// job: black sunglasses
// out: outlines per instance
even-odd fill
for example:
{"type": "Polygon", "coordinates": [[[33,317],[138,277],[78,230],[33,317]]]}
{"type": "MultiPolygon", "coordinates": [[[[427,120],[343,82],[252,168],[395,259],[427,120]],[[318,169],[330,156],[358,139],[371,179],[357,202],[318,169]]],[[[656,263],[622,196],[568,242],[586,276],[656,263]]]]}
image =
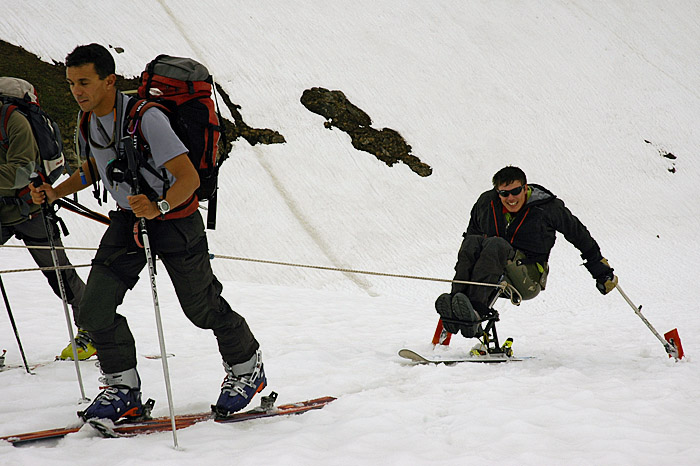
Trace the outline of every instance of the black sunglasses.
{"type": "Polygon", "coordinates": [[[523,185],[517,187],[510,190],[497,190],[499,196],[506,198],[510,195],[516,196],[520,194],[524,187],[523,185]]]}

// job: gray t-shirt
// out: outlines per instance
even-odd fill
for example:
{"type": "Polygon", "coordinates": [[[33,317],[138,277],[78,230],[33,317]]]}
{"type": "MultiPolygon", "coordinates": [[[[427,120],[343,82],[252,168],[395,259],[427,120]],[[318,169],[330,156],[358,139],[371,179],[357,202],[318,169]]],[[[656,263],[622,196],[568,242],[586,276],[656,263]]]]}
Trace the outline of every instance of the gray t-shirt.
{"type": "MultiPolygon", "coordinates": [[[[140,125],[140,129],[150,148],[152,154],[146,158],[146,162],[153,167],[162,175],[162,170],[166,162],[188,151],[172,129],[167,116],[158,109],[152,108],[144,112],[140,125]]],[[[117,157],[117,145],[120,135],[115,134],[115,145],[109,148],[101,149],[92,144],[90,146],[90,154],[95,159],[100,177],[104,185],[121,208],[131,210],[127,198],[131,193],[131,188],[126,182],[110,184],[106,174],[107,165],[117,157]]],[[[89,124],[90,139],[100,145],[107,146],[114,132],[114,111],[102,117],[98,117],[93,113],[89,124]]],[[[140,172],[147,183],[159,196],[163,194],[163,182],[145,168],[140,168],[140,172]]],[[[126,116],[126,107],[130,97],[124,96],[122,104],[124,116],[126,116]]],[[[176,181],[173,175],[165,169],[170,185],[176,181]]]]}

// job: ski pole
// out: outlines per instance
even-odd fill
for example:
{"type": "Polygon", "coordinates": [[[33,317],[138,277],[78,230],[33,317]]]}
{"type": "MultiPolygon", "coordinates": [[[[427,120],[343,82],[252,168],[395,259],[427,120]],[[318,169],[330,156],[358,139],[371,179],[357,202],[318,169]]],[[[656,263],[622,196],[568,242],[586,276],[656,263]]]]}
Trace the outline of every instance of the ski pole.
{"type": "MultiPolygon", "coordinates": [[[[139,229],[142,236],[144,252],[146,257],[151,287],[158,336],[167,397],[168,401],[174,446],[176,450],[178,446],[174,408],[165,343],[156,285],[156,279],[155,264],[153,257],[146,225],[146,219],[142,216],[139,221],[139,229]]],[[[137,141],[135,136],[131,142],[129,136],[125,136],[121,142],[121,146],[125,151],[127,159],[128,169],[132,177],[132,194],[139,194],[138,165],[136,161],[137,141]]]]}
{"type": "Polygon", "coordinates": [[[13,315],[11,311],[9,300],[1,277],[0,278],[0,287],[12,327],[17,341],[21,356],[23,360],[24,366],[28,374],[35,375],[30,369],[27,362],[24,350],[23,349],[16,325],[13,315]]]}
{"type": "Polygon", "coordinates": [[[75,201],[65,198],[63,199],[59,199],[55,201],[55,204],[66,209],[83,216],[92,220],[94,220],[106,225],[109,225],[111,221],[108,217],[100,213],[91,210],[75,201]]]}
{"type": "MultiPolygon", "coordinates": [[[[75,338],[72,325],[73,325],[70,315],[62,273],[58,268],[59,264],[56,247],[54,239],[54,230],[52,222],[52,212],[46,199],[41,205],[42,211],[42,215],[53,262],[60,293],[62,301],[69,334],[78,383],[80,388],[81,398],[80,402],[86,402],[90,400],[84,395],[85,393],[79,363],[75,338]]],[[[34,173],[30,177],[34,186],[39,187],[43,183],[38,174],[34,173]]]]}
{"type": "Polygon", "coordinates": [[[651,324],[643,315],[641,311],[642,306],[636,306],[622,289],[618,283],[616,287],[617,289],[625,300],[644,323],[659,340],[663,345],[667,353],[675,359],[676,361],[682,358],[682,354],[679,351],[680,340],[674,342],[664,339],[655,329],[651,324]]]}

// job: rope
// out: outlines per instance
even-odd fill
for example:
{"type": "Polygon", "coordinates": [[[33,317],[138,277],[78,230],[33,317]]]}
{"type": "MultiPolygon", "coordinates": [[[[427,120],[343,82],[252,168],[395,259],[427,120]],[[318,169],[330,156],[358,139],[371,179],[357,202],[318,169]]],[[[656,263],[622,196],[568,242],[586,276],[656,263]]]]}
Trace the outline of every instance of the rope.
{"type": "MultiPolygon", "coordinates": [[[[448,279],[392,273],[361,270],[295,263],[224,255],[210,254],[211,259],[217,258],[222,259],[282,266],[297,268],[301,268],[357,274],[427,281],[470,285],[490,287],[499,289],[503,292],[510,292],[512,302],[515,297],[522,299],[519,292],[510,284],[504,281],[498,284],[448,279]]],[[[85,264],[81,265],[70,265],[55,267],[47,267],[20,269],[0,270],[0,274],[31,271],[40,271],[86,267],[90,266],[90,264],[85,264]]],[[[31,248],[47,249],[47,246],[2,245],[2,247],[31,248]]],[[[60,248],[56,249],[97,250],[96,248],[64,247],[60,248]]]]}
{"type": "Polygon", "coordinates": [[[82,264],[78,265],[72,265],[56,266],[42,267],[19,269],[14,269],[0,270],[0,274],[13,273],[33,271],[51,271],[69,269],[79,268],[86,267],[90,267],[92,264],[82,264]]]}
{"type": "Polygon", "coordinates": [[[292,267],[341,272],[346,273],[360,274],[418,280],[474,285],[505,289],[509,287],[507,284],[496,284],[456,280],[399,274],[359,270],[313,265],[284,262],[268,260],[241,257],[220,255],[216,255],[212,254],[211,257],[224,259],[259,263],[292,267]]]}
{"type": "MultiPolygon", "coordinates": [[[[0,245],[0,247],[9,248],[34,249],[51,249],[51,246],[27,245],[0,245]]],[[[62,246],[56,246],[55,249],[72,250],[82,250],[89,251],[87,250],[95,251],[99,248],[72,247],[62,246]]]]}
{"type": "MultiPolygon", "coordinates": [[[[77,265],[69,264],[71,265],[41,267],[17,269],[0,270],[0,274],[36,271],[52,271],[88,267],[92,264],[83,264],[77,265]]],[[[0,247],[5,248],[35,249],[51,249],[51,246],[29,245],[0,245],[0,247]]],[[[72,250],[97,250],[97,248],[69,247],[61,246],[55,246],[55,249],[72,250]]]]}

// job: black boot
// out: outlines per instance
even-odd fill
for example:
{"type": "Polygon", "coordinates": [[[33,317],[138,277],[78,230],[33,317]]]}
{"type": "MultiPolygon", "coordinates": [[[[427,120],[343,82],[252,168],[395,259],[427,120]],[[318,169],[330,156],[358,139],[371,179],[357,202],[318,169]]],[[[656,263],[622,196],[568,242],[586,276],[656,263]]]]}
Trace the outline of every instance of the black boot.
{"type": "Polygon", "coordinates": [[[443,322],[443,328],[448,332],[454,334],[459,333],[459,326],[449,321],[455,321],[455,317],[452,312],[452,295],[448,293],[444,293],[438,297],[435,303],[435,307],[443,322]]]}
{"type": "Polygon", "coordinates": [[[457,293],[452,299],[451,305],[452,311],[456,319],[465,322],[459,328],[463,336],[467,338],[480,337],[483,333],[483,328],[480,322],[481,321],[481,317],[472,304],[468,297],[461,293],[457,293]]]}

